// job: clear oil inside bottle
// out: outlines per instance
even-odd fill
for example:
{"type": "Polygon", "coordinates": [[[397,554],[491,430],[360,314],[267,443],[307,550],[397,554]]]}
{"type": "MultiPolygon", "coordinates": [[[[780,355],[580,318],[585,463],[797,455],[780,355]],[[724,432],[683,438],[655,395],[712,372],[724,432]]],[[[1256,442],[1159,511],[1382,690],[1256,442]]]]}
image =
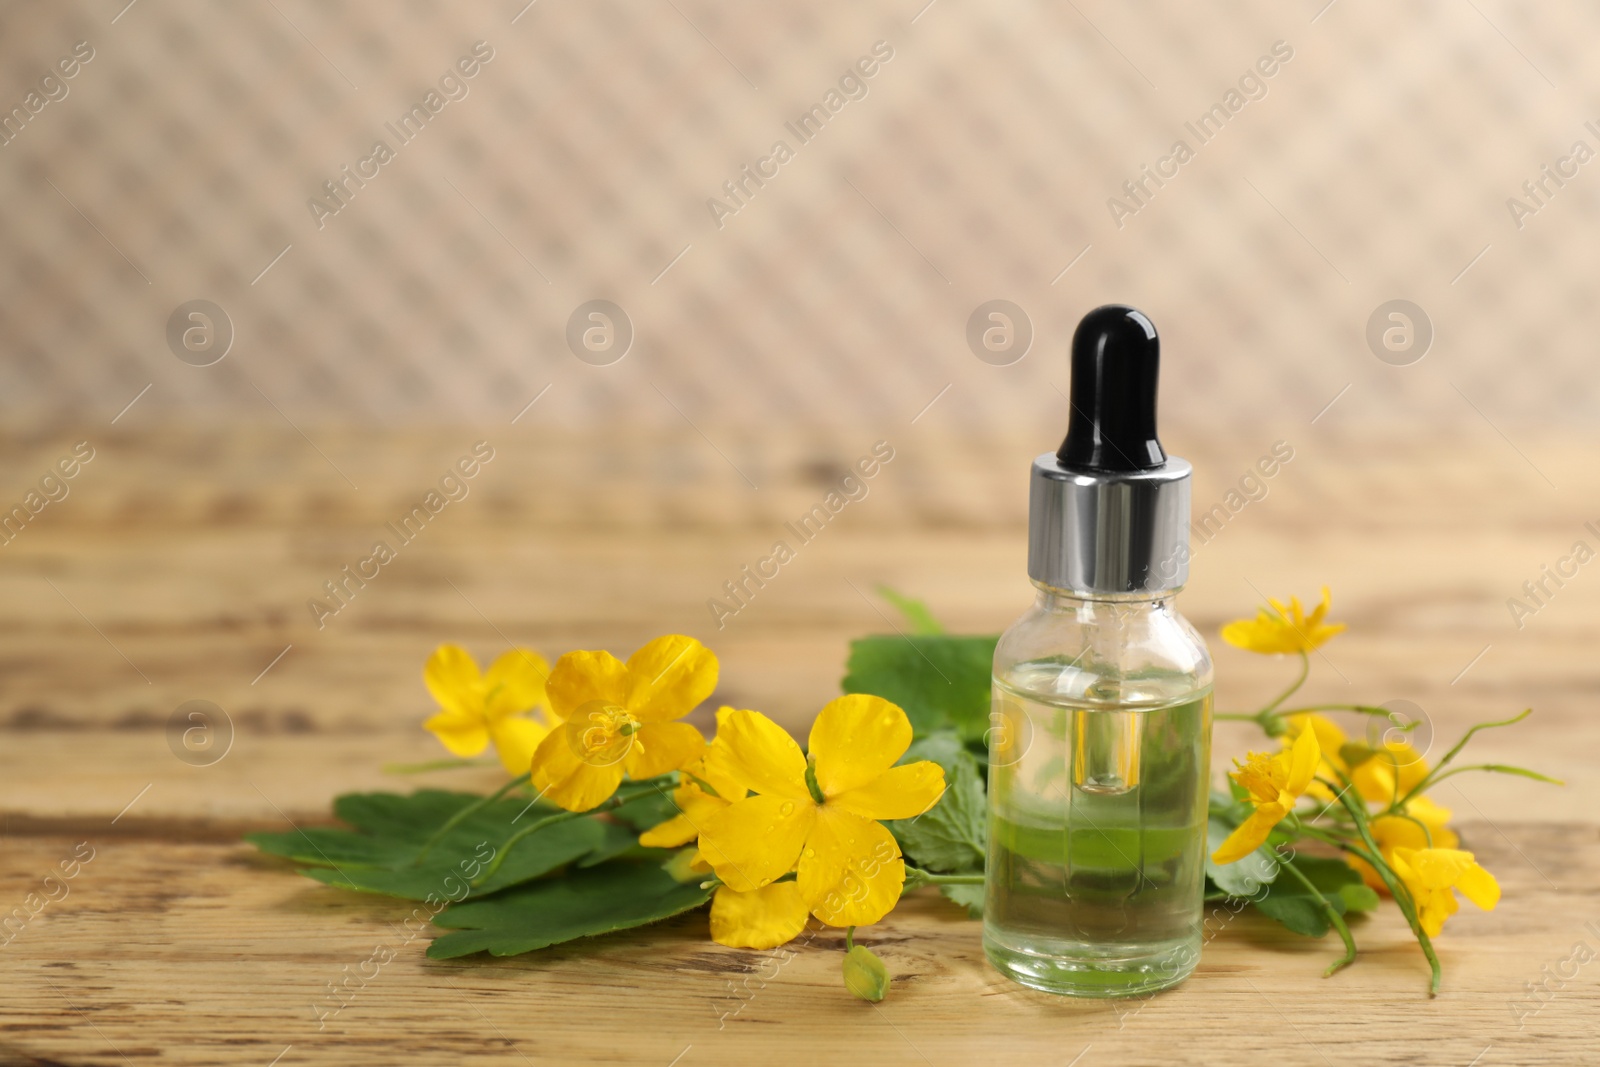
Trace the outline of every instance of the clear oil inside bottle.
{"type": "Polygon", "coordinates": [[[984,945],[991,961],[1011,978],[1035,988],[1089,996],[1130,995],[1173,985],[1191,972],[1199,958],[1212,701],[1207,660],[1204,673],[1148,666],[1121,676],[1101,666],[1087,671],[1058,655],[1019,663],[996,674],[991,740],[989,853],[984,945]]]}

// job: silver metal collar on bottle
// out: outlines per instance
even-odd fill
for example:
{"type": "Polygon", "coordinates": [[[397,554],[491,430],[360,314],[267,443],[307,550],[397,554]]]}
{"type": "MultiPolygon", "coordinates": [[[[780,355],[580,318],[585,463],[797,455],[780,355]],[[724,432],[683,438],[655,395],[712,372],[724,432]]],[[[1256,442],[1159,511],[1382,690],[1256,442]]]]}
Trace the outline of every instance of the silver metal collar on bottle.
{"type": "Polygon", "coordinates": [[[1179,589],[1188,581],[1191,464],[1172,456],[1160,467],[1143,471],[1079,473],[1062,467],[1053,453],[1044,453],[1032,463],[1028,573],[1033,580],[1056,589],[1091,594],[1151,594],[1179,589]]]}

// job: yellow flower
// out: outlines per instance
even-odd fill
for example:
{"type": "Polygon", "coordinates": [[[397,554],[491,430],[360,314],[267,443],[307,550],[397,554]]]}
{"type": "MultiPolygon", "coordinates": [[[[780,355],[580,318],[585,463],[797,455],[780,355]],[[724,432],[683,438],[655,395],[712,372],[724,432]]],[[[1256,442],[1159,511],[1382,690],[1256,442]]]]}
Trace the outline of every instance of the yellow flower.
{"type": "Polygon", "coordinates": [[[575,651],[560,657],[546,685],[552,711],[562,724],[543,739],[532,758],[532,782],[542,795],[568,811],[588,811],[613,795],[625,773],[632,779],[648,778],[678,769],[700,756],[705,740],[693,725],[676,722],[709,696],[717,682],[718,664],[715,655],[692,637],[669,635],[650,641],[624,663],[606,651],[575,651]]]}
{"type": "Polygon", "coordinates": [[[1291,810],[1312,783],[1321,755],[1316,732],[1309,729],[1301,731],[1290,749],[1275,754],[1250,752],[1245,763],[1229,775],[1248,791],[1255,811],[1234,830],[1213,855],[1212,860],[1219,864],[1232,863],[1256,850],[1265,842],[1270,832],[1291,810]]]}
{"type": "MultiPolygon", "coordinates": [[[[1348,768],[1339,753],[1346,740],[1346,736],[1339,726],[1325,716],[1313,713],[1301,713],[1289,716],[1285,720],[1287,729],[1283,738],[1284,748],[1290,748],[1303,729],[1310,728],[1315,733],[1322,758],[1318,770],[1324,776],[1334,781],[1339,781],[1339,775],[1348,773],[1348,768]]],[[[1305,794],[1328,803],[1334,803],[1335,793],[1320,781],[1312,781],[1305,794]]]]}
{"type": "Polygon", "coordinates": [[[1444,922],[1460,908],[1453,891],[1458,890],[1482,910],[1493,910],[1500,898],[1500,888],[1492,875],[1476,863],[1472,853],[1448,848],[1418,848],[1396,847],[1392,864],[1415,902],[1419,924],[1430,937],[1439,935],[1444,922]]]}
{"type": "Polygon", "coordinates": [[[1403,797],[1426,777],[1429,768],[1421,754],[1405,741],[1386,741],[1382,748],[1375,750],[1371,756],[1349,771],[1349,777],[1364,800],[1387,805],[1398,797],[1403,797]]]}
{"type": "Polygon", "coordinates": [[[1287,607],[1275,598],[1269,600],[1272,612],[1262,607],[1254,620],[1236,620],[1224,626],[1221,635],[1226,642],[1244,650],[1265,654],[1309,652],[1318,648],[1346,628],[1345,624],[1328,624],[1323,621],[1330,606],[1330,591],[1325,585],[1322,590],[1322,602],[1309,616],[1305,615],[1298,599],[1292,596],[1287,607]]]}
{"type": "Polygon", "coordinates": [[[805,906],[823,922],[836,926],[868,925],[879,920],[896,905],[904,882],[904,864],[895,838],[878,820],[912,818],[930,809],[944,793],[943,769],[928,760],[894,767],[912,741],[912,729],[903,709],[878,697],[855,693],[832,701],[821,710],[809,734],[810,761],[792,738],[768,718],[754,711],[733,711],[718,729],[729,751],[728,770],[739,783],[756,793],[712,816],[702,830],[701,845],[723,883],[738,893],[770,888],[787,872],[797,870],[797,889],[805,906]]]}
{"type": "Polygon", "coordinates": [[[491,741],[507,771],[520,775],[527,770],[533,753],[552,728],[544,716],[533,717],[524,713],[548,707],[546,692],[547,662],[535,652],[517,648],[498,657],[484,676],[471,655],[458,645],[440,644],[424,666],[424,683],[442,709],[423,723],[452,754],[461,757],[478,756],[491,741]]]}
{"type": "MultiPolygon", "coordinates": [[[[1446,826],[1453,812],[1421,795],[1410,799],[1402,810],[1405,814],[1385,815],[1372,820],[1369,827],[1385,861],[1394,866],[1394,853],[1397,848],[1421,849],[1431,847],[1451,849],[1459,843],[1459,836],[1446,826]]],[[[1348,863],[1360,873],[1368,886],[1379,891],[1388,891],[1374,867],[1357,857],[1349,856],[1348,863]]]]}
{"type": "Polygon", "coordinates": [[[734,709],[725,706],[717,711],[719,734],[707,748],[704,755],[685,766],[683,780],[673,793],[673,800],[679,814],[645,832],[640,838],[640,844],[646,847],[673,848],[686,845],[698,838],[702,828],[711,817],[746,795],[748,791],[732,777],[726,766],[726,744],[720,732],[721,725],[734,709]],[[700,783],[710,786],[713,792],[707,792],[700,783]]]}
{"type": "Polygon", "coordinates": [[[770,949],[791,941],[803,931],[810,915],[797,881],[780,881],[745,892],[738,891],[726,884],[718,888],[713,899],[710,917],[710,933],[714,941],[725,946],[755,949],[770,949]]]}
{"type": "MultiPolygon", "coordinates": [[[[719,887],[713,899],[710,922],[711,936],[715,942],[732,947],[766,949],[788,943],[804,929],[809,913],[794,881],[778,882],[745,893],[724,885],[719,887]]],[[[728,771],[727,735],[721,729],[734,708],[724,706],[717,711],[719,731],[702,756],[683,768],[685,778],[672,795],[679,814],[640,835],[640,844],[647,847],[673,848],[695,841],[710,818],[746,796],[748,791],[728,771]]],[[[714,868],[697,849],[687,866],[690,871],[710,872],[714,868]]]]}

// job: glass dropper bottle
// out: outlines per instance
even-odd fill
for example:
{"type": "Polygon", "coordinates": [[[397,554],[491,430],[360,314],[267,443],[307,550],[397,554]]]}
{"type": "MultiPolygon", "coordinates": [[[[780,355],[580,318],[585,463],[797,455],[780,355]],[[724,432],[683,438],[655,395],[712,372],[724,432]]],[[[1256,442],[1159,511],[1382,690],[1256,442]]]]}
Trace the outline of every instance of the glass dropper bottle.
{"type": "Polygon", "coordinates": [[[1052,992],[1101,997],[1140,994],[1175,984],[1194,970],[1200,951],[1212,704],[1212,665],[1202,638],[1175,609],[1172,600],[1187,580],[1190,464],[1165,453],[1155,433],[1159,340],[1150,318],[1130,307],[1109,304],[1085,315],[1073,338],[1069,434],[1058,452],[1039,455],[1032,466],[1028,571],[1037,591],[1036,603],[1000,639],[994,660],[984,945],[996,968],[1023,985],[1052,992]]]}

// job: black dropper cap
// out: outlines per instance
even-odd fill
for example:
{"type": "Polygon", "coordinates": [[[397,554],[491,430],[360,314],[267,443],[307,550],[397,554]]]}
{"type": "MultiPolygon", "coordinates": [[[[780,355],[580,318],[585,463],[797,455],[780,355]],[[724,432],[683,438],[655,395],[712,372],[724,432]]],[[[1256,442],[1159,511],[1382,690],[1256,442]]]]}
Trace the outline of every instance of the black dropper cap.
{"type": "Polygon", "coordinates": [[[1091,472],[1122,472],[1153,469],[1164,465],[1167,457],[1156,435],[1156,408],[1160,345],[1156,329],[1148,316],[1129,306],[1112,304],[1094,309],[1082,318],[1073,337],[1070,394],[1071,410],[1067,435],[1056,457],[1063,468],[1091,472]]]}

